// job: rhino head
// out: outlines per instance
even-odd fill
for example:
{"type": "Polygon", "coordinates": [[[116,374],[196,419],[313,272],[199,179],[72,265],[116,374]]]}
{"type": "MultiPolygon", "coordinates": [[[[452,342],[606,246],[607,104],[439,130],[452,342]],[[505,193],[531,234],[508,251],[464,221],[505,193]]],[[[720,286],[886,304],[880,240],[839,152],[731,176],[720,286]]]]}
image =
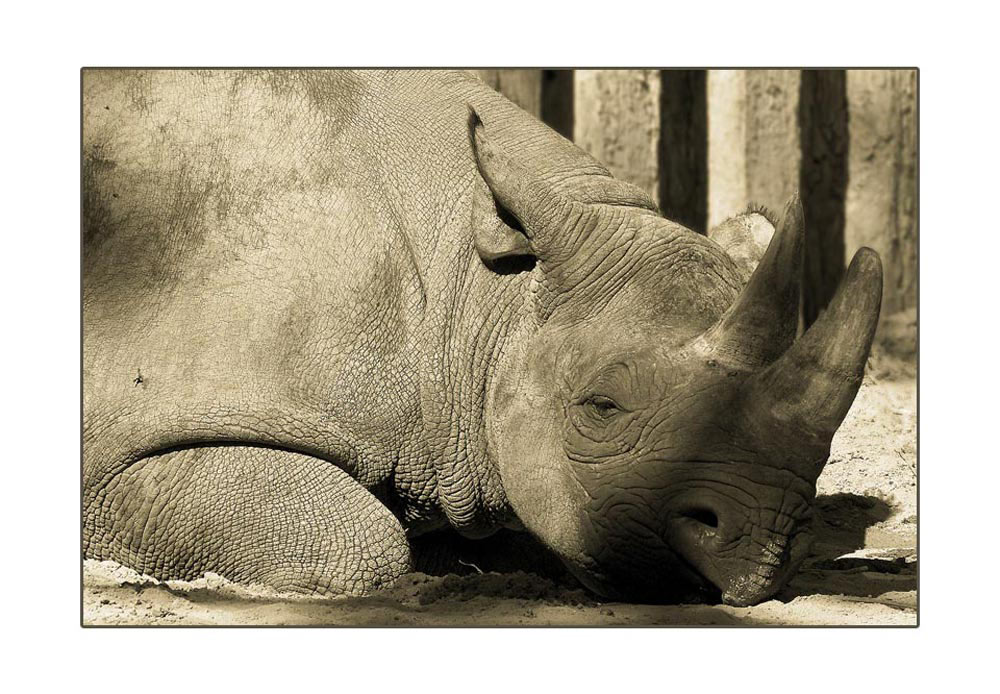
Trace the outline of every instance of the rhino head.
{"type": "Polygon", "coordinates": [[[503,355],[487,404],[489,446],[509,503],[525,527],[555,552],[586,587],[611,598],[660,602],[707,594],[734,605],[751,605],[776,594],[808,553],[816,481],[828,457],[831,440],[851,406],[860,385],[879,314],[883,271],[875,251],[858,250],[829,309],[796,341],[804,227],[799,199],[792,198],[776,226],[756,212],[733,220],[718,235],[722,245],[646,210],[610,203],[580,202],[531,172],[494,141],[473,114],[473,148],[484,184],[475,204],[495,211],[502,222],[476,234],[476,249],[488,265],[527,255],[537,265],[531,293],[535,323],[503,355]],[[754,235],[734,230],[763,229],[774,234],[762,255],[753,257],[754,235]]]}

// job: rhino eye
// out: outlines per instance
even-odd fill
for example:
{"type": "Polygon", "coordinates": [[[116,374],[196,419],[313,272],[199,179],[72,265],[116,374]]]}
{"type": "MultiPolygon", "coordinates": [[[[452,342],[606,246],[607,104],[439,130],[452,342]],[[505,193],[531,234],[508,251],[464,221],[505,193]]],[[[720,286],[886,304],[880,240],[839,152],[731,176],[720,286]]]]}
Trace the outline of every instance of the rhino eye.
{"type": "Polygon", "coordinates": [[[602,418],[608,418],[618,413],[621,409],[617,403],[612,399],[608,397],[599,395],[592,395],[586,401],[586,405],[593,413],[602,418]]]}
{"type": "Polygon", "coordinates": [[[643,428],[636,425],[639,419],[636,413],[606,395],[591,394],[580,398],[569,408],[566,421],[564,447],[570,459],[583,463],[593,463],[625,454],[635,446],[643,428]]]}

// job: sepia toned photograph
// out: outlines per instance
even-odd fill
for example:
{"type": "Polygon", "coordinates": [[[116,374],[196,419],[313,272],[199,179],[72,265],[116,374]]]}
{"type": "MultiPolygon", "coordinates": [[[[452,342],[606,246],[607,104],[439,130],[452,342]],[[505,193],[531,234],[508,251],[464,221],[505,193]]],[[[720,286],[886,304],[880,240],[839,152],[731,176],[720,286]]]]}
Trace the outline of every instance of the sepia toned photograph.
{"type": "Polygon", "coordinates": [[[866,69],[290,69],[84,68],[81,72],[81,622],[89,626],[537,627],[917,626],[918,620],[917,340],[919,112],[916,68],[866,69]]]}

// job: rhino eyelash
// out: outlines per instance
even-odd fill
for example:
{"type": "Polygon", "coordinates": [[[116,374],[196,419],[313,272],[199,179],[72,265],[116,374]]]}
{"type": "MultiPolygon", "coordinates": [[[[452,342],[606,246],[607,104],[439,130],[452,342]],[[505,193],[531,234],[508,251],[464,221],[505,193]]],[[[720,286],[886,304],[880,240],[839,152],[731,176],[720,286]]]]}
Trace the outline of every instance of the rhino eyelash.
{"type": "Polygon", "coordinates": [[[584,403],[602,418],[609,418],[614,415],[623,411],[620,405],[614,400],[606,396],[597,395],[593,395],[586,398],[584,403]]]}

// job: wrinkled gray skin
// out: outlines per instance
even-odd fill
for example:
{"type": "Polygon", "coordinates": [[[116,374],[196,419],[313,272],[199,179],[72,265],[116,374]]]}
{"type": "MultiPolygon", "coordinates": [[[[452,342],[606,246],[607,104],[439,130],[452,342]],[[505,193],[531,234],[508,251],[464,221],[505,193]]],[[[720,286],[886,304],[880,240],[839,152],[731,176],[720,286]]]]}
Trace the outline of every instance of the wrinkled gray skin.
{"type": "MultiPolygon", "coordinates": [[[[760,215],[739,216],[714,235],[727,248],[660,217],[644,193],[612,178],[604,167],[480,82],[460,72],[99,72],[84,75],[84,555],[112,559],[162,579],[193,578],[209,570],[238,581],[322,594],[364,594],[392,581],[412,566],[408,539],[447,526],[472,539],[506,528],[526,529],[556,554],[585,585],[606,596],[669,601],[712,585],[732,604],[752,604],[777,592],[805,553],[809,512],[832,435],[852,400],[870,338],[836,337],[855,355],[850,369],[833,368],[837,405],[824,414],[815,407],[832,399],[772,364],[794,361],[799,370],[823,361],[816,354],[779,359],[794,337],[794,321],[771,328],[770,314],[739,323],[732,309],[775,228],[760,215]]],[[[794,256],[801,212],[794,201],[786,211],[787,255],[794,256]]],[[[866,255],[859,273],[874,278],[877,260],[866,255]]],[[[870,306],[859,325],[870,332],[870,306]]],[[[787,281],[768,279],[780,294],[787,281]]]]}

